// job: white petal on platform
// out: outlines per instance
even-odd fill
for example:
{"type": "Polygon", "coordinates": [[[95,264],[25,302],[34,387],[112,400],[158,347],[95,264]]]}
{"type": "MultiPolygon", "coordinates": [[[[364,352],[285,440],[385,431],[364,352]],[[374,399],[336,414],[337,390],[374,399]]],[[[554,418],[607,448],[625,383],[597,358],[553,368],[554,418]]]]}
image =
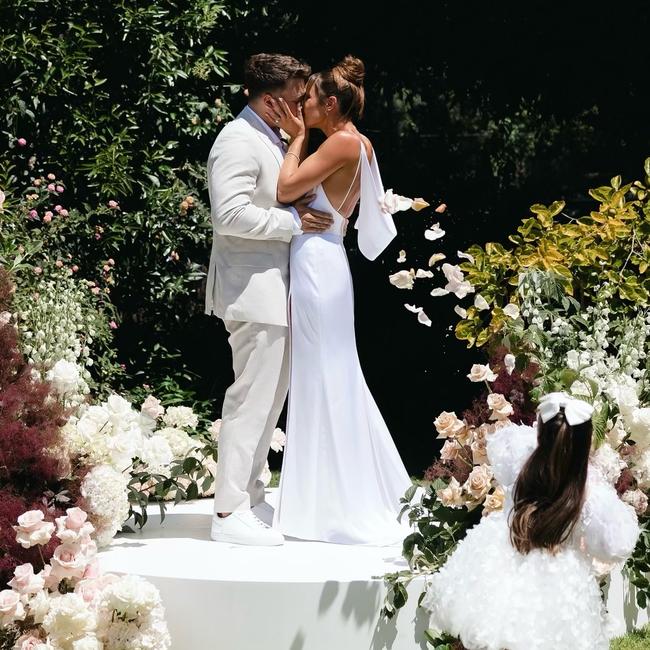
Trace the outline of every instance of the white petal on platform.
{"type": "Polygon", "coordinates": [[[455,313],[464,319],[467,318],[467,311],[463,308],[457,305],[454,308],[455,313]]]}
{"type": "Polygon", "coordinates": [[[416,273],[416,278],[420,279],[425,278],[432,278],[434,274],[430,271],[425,270],[421,269],[418,269],[416,273]]]}
{"type": "Polygon", "coordinates": [[[437,287],[439,288],[434,288],[430,293],[431,296],[436,297],[442,296],[447,294],[450,292],[449,291],[443,288],[437,287]]]}
{"type": "Polygon", "coordinates": [[[446,255],[442,253],[434,253],[430,258],[428,264],[429,267],[433,266],[433,265],[439,261],[446,259],[446,255]]]}
{"type": "Polygon", "coordinates": [[[399,256],[397,260],[398,263],[402,263],[406,262],[406,251],[404,250],[400,250],[399,252],[399,256]]]}

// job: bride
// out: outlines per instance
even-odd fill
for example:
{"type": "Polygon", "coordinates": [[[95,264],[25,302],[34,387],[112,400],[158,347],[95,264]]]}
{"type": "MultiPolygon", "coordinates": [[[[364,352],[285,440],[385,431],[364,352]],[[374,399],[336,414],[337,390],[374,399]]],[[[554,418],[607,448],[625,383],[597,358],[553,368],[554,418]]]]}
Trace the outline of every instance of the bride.
{"type": "Polygon", "coordinates": [[[299,235],[291,240],[290,281],[291,372],[286,441],[274,526],[290,537],[336,543],[382,545],[400,542],[409,532],[408,525],[398,523],[399,499],[412,483],[360,369],[355,340],[353,286],[343,240],[350,216],[360,198],[359,248],[373,260],[396,234],[391,218],[380,206],[383,190],[372,143],[353,125],[362,115],[364,104],[364,66],[360,60],[347,55],[337,66],[310,77],[299,113],[294,116],[284,99],[275,100],[266,117],[292,137],[278,180],[278,200],[287,204],[312,191],[316,196],[310,205],[333,215],[333,225],[324,233],[299,235]],[[314,154],[307,156],[307,129],[320,129],[327,138],[314,154]]]}

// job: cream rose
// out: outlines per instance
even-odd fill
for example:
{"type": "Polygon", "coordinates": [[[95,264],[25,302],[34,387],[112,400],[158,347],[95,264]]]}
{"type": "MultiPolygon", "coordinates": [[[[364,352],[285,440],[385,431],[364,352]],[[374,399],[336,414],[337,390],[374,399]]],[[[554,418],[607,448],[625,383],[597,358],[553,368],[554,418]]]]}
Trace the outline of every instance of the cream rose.
{"type": "Polygon", "coordinates": [[[21,595],[37,593],[44,588],[44,580],[43,576],[34,574],[32,563],[26,563],[16,567],[14,571],[14,576],[7,584],[21,595]]]}
{"type": "Polygon", "coordinates": [[[463,431],[466,427],[465,423],[456,416],[455,412],[449,412],[443,411],[434,421],[434,425],[438,433],[438,438],[442,438],[455,437],[463,431]]]}
{"type": "Polygon", "coordinates": [[[497,375],[493,372],[488,364],[484,365],[478,364],[473,364],[471,368],[470,373],[466,376],[473,382],[478,382],[487,381],[491,382],[497,379],[497,375]]]}
{"type": "Polygon", "coordinates": [[[490,418],[492,420],[506,420],[514,411],[512,406],[501,393],[492,393],[488,395],[487,402],[489,407],[492,411],[490,418]]]}
{"type": "Polygon", "coordinates": [[[493,474],[492,470],[488,465],[484,464],[474,468],[470,474],[463,488],[476,500],[481,500],[490,491],[493,474]]]}
{"type": "Polygon", "coordinates": [[[505,498],[505,493],[502,487],[498,486],[492,493],[487,496],[484,502],[484,514],[486,515],[496,511],[500,511],[503,509],[505,498]]]}
{"type": "Polygon", "coordinates": [[[457,458],[462,448],[455,440],[446,440],[441,450],[440,454],[440,458],[444,461],[449,461],[453,460],[457,458]]]}
{"type": "Polygon", "coordinates": [[[44,513],[39,510],[33,510],[25,513],[18,517],[18,526],[12,526],[16,532],[16,541],[24,548],[29,548],[36,545],[42,545],[46,544],[50,541],[54,528],[53,522],[44,522],[44,513]]]}
{"type": "Polygon", "coordinates": [[[487,442],[485,436],[480,437],[475,437],[474,441],[471,444],[472,455],[473,459],[473,463],[476,465],[480,465],[488,463],[487,448],[487,442]]]}
{"type": "Polygon", "coordinates": [[[18,592],[11,590],[2,590],[0,593],[0,625],[5,626],[10,624],[17,620],[23,620],[25,617],[25,612],[24,607],[21,601],[21,597],[18,592]]]}
{"type": "Polygon", "coordinates": [[[465,502],[462,495],[462,489],[457,479],[452,477],[447,487],[437,491],[437,495],[445,507],[459,507],[463,506],[465,502]]]}

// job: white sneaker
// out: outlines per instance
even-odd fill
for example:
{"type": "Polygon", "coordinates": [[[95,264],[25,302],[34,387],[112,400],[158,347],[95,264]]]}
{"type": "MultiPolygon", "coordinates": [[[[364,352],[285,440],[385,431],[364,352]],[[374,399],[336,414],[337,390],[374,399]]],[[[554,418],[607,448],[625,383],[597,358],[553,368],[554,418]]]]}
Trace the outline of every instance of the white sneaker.
{"type": "Polygon", "coordinates": [[[285,542],[283,535],[278,531],[270,527],[263,522],[250,510],[234,511],[228,516],[222,518],[214,515],[211,530],[211,539],[215,541],[246,545],[269,546],[281,545],[285,542]]]}

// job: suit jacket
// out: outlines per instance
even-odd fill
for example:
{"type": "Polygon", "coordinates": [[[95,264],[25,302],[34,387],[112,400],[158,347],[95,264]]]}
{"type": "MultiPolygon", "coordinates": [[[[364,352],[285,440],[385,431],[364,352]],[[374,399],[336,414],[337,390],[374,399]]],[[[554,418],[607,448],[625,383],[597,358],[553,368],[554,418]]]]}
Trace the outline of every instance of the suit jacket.
{"type": "Polygon", "coordinates": [[[289,281],[289,243],[293,235],[300,232],[293,211],[276,201],[277,183],[284,154],[271,139],[250,109],[245,109],[233,121],[226,125],[216,138],[208,157],[207,170],[213,232],[213,240],[207,280],[205,310],[207,314],[213,313],[222,319],[287,326],[287,300],[289,281]]]}

